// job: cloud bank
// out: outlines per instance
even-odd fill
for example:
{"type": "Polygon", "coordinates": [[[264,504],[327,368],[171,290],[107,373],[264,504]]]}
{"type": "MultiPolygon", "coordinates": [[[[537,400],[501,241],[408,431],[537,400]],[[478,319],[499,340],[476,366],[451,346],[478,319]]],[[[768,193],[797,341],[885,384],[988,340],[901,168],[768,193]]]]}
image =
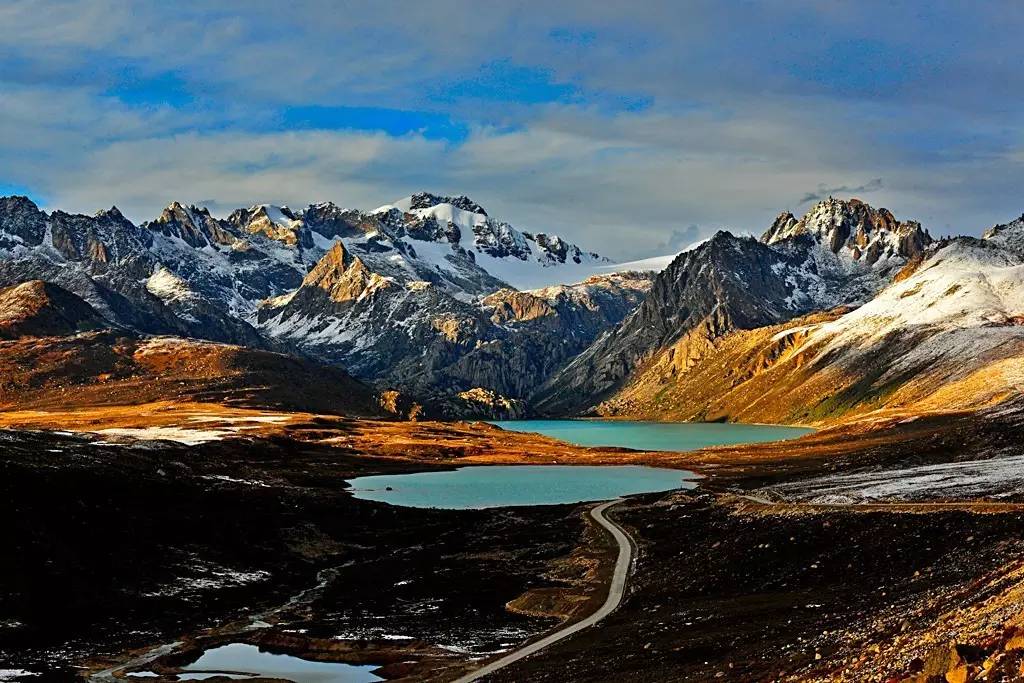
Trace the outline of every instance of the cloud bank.
{"type": "Polygon", "coordinates": [[[1024,9],[1016,2],[928,9],[884,3],[600,3],[338,2],[136,3],[97,0],[89,3],[9,2],[0,8],[0,192],[25,192],[44,205],[88,212],[115,204],[136,221],[151,218],[171,200],[205,203],[217,212],[261,201],[301,205],[322,199],[367,209],[421,189],[471,195],[491,212],[527,230],[555,232],[621,260],[641,258],[726,228],[759,234],[782,209],[799,213],[819,197],[855,195],[924,223],[934,233],[973,232],[1021,213],[1024,182],[1024,47],[1019,39],[1024,9]]]}

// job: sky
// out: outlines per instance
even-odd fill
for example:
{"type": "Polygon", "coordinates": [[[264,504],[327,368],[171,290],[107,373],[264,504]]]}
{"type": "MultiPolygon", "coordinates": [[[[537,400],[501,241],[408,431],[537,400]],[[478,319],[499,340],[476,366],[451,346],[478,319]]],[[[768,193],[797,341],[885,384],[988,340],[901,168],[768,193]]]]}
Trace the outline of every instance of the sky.
{"type": "Polygon", "coordinates": [[[675,251],[722,228],[760,234],[782,210],[802,215],[818,198],[855,196],[921,222],[935,234],[975,234],[1024,210],[1024,3],[826,2],[654,1],[432,2],[155,2],[4,0],[0,13],[0,194],[27,194],[43,207],[89,213],[115,205],[137,223],[155,217],[171,200],[207,205],[215,214],[261,202],[299,207],[322,200],[367,210],[421,190],[469,196],[495,215],[525,230],[555,233],[615,259],[630,260],[675,251]]]}

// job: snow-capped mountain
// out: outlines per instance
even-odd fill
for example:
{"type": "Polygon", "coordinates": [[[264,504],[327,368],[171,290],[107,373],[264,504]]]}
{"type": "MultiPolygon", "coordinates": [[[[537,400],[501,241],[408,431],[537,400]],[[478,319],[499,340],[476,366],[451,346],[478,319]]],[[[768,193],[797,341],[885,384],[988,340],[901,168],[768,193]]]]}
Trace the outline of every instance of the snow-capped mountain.
{"type": "Polygon", "coordinates": [[[650,274],[634,273],[594,277],[580,284],[526,292],[505,287],[481,299],[470,300],[451,294],[445,287],[421,280],[400,280],[379,274],[357,253],[338,243],[322,258],[295,292],[267,301],[259,312],[258,324],[268,335],[306,354],[345,367],[359,377],[373,378],[381,384],[438,404],[479,388],[501,397],[521,401],[556,368],[621,319],[637,305],[651,283],[650,274]]]}
{"type": "MultiPolygon", "coordinates": [[[[480,205],[465,197],[440,197],[422,192],[371,213],[321,202],[299,210],[264,204],[238,209],[222,220],[202,207],[173,202],[154,220],[135,226],[115,208],[90,216],[42,211],[25,197],[0,198],[0,287],[35,279],[53,282],[82,297],[111,323],[149,334],[169,334],[276,349],[299,350],[325,361],[346,365],[366,379],[401,380],[401,387],[432,392],[444,369],[501,336],[491,318],[483,298],[533,278],[551,283],[591,274],[593,267],[611,262],[552,235],[524,233],[490,217],[480,205]],[[427,349],[437,349],[427,372],[420,372],[427,349]]],[[[591,308],[568,315],[553,352],[520,380],[511,380],[512,367],[494,371],[502,377],[483,387],[487,391],[514,389],[513,396],[521,396],[547,372],[624,315],[623,307],[633,307],[650,280],[643,275],[609,276],[597,299],[558,305],[559,312],[573,305],[591,308]]],[[[478,388],[462,378],[444,384],[460,391],[478,388]]],[[[481,378],[480,369],[461,374],[481,378]]]]}
{"type": "Polygon", "coordinates": [[[514,287],[523,289],[577,281],[596,273],[596,267],[612,264],[611,260],[591,252],[587,252],[553,234],[521,232],[508,223],[491,218],[479,204],[464,196],[450,197],[421,192],[376,209],[372,214],[388,217],[388,223],[399,223],[404,226],[406,234],[414,239],[449,243],[470,256],[474,262],[499,279],[514,287]]]}
{"type": "Polygon", "coordinates": [[[991,243],[998,244],[1018,253],[1024,256],[1024,214],[1018,218],[1008,223],[996,225],[986,230],[983,234],[983,239],[991,243]]]}
{"type": "Polygon", "coordinates": [[[481,206],[462,196],[449,203],[423,192],[395,204],[410,207],[409,213],[396,208],[366,212],[320,202],[299,211],[263,204],[236,210],[227,219],[217,219],[205,208],[173,202],[156,219],[135,227],[115,209],[90,216],[43,212],[24,196],[0,199],[0,254],[3,258],[1,280],[10,283],[33,277],[56,278],[114,320],[122,320],[129,311],[118,311],[117,293],[126,296],[144,310],[127,324],[168,333],[170,327],[188,328],[201,337],[195,321],[211,315],[211,307],[242,323],[252,322],[260,302],[296,290],[311,267],[339,240],[375,272],[398,283],[427,281],[464,300],[471,300],[511,284],[476,261],[479,256],[497,271],[546,271],[554,279],[557,265],[608,262],[552,235],[526,236],[505,223],[490,220],[481,206]]]}
{"type": "Polygon", "coordinates": [[[867,303],[855,309],[817,313],[753,329],[736,330],[686,355],[687,344],[680,342],[657,352],[600,406],[600,412],[650,419],[727,419],[751,422],[826,423],[881,409],[897,410],[902,416],[933,412],[970,411],[986,408],[1018,410],[1024,401],[1024,256],[1006,245],[1024,237],[1024,223],[999,230],[1000,240],[958,237],[935,244],[920,260],[909,263],[892,282],[867,303]]]}
{"type": "Polygon", "coordinates": [[[779,216],[759,241],[721,232],[692,250],[681,253],[657,278],[644,302],[618,326],[588,348],[541,387],[535,399],[540,410],[556,414],[591,409],[622,386],[645,361],[667,349],[695,361],[714,340],[734,330],[764,327],[814,311],[864,303],[882,289],[906,264],[923,256],[932,238],[917,223],[897,221],[888,211],[871,207],[858,200],[842,201],[830,198],[816,205],[799,221],[787,212],[779,216]]]}
{"type": "Polygon", "coordinates": [[[783,212],[759,240],[723,232],[679,254],[661,273],[613,272],[572,284],[527,289],[511,286],[537,276],[551,282],[615,268],[607,261],[553,236],[520,232],[468,198],[421,193],[369,212],[319,202],[300,210],[263,204],[237,210],[222,220],[203,208],[174,202],[152,221],[136,226],[114,208],[89,216],[42,211],[25,197],[0,198],[0,284],[2,309],[11,334],[66,334],[113,325],[128,331],[189,337],[292,352],[343,368],[389,392],[394,405],[421,402],[436,415],[522,416],[528,404],[534,412],[561,415],[595,411],[649,417],[816,421],[872,406],[963,407],[1000,402],[1024,386],[1024,217],[986,231],[984,239],[960,238],[935,242],[921,226],[855,200],[827,199],[798,219],[783,212]]]}

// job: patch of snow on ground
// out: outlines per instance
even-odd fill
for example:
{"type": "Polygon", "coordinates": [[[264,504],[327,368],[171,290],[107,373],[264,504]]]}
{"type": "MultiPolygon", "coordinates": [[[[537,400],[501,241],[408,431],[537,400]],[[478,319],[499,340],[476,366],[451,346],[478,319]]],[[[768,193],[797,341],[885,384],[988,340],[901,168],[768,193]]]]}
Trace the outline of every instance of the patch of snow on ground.
{"type": "Polygon", "coordinates": [[[781,495],[788,500],[826,504],[850,504],[880,501],[900,501],[958,499],[1000,499],[1021,491],[1024,486],[1024,454],[980,460],[943,463],[828,476],[773,486],[770,490],[781,495]]]}
{"type": "Polygon", "coordinates": [[[221,481],[229,483],[236,483],[251,486],[265,488],[269,488],[269,485],[259,480],[250,480],[234,478],[226,475],[204,475],[199,478],[210,480],[221,481]]]}
{"type": "Polygon", "coordinates": [[[241,416],[230,416],[201,415],[188,418],[194,422],[222,422],[230,424],[237,423],[270,423],[274,424],[287,422],[290,418],[288,415],[263,415],[241,416]]]}
{"type": "Polygon", "coordinates": [[[772,342],[777,342],[789,336],[809,331],[815,329],[818,325],[806,325],[804,326],[797,326],[783,330],[775,334],[771,339],[772,342]]]}
{"type": "Polygon", "coordinates": [[[158,589],[141,594],[145,597],[167,597],[181,594],[238,587],[254,583],[260,583],[268,581],[271,577],[270,572],[261,570],[253,571],[245,571],[235,570],[209,563],[198,563],[190,566],[188,570],[196,574],[192,576],[179,577],[175,582],[162,585],[158,589]]]}
{"type": "Polygon", "coordinates": [[[194,445],[222,439],[233,432],[222,430],[204,430],[188,429],[170,426],[153,426],[141,428],[109,428],[97,430],[97,434],[119,438],[154,441],[155,440],[175,441],[188,445],[194,445]]]}

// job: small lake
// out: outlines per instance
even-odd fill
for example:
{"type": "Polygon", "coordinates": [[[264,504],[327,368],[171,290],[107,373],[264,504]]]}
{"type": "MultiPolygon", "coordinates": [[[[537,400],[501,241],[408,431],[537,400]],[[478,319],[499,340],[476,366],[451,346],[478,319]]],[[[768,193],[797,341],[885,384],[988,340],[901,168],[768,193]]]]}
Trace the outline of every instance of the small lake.
{"type": "Polygon", "coordinates": [[[796,438],[815,430],[798,427],[725,423],[674,423],[604,420],[520,420],[516,421],[497,421],[492,423],[506,430],[538,433],[582,446],[615,446],[641,450],[687,451],[710,446],[763,442],[796,438]]]}
{"type": "Polygon", "coordinates": [[[449,471],[360,477],[350,480],[351,492],[357,498],[416,508],[473,509],[496,507],[564,504],[612,499],[625,495],[665,491],[678,488],[691,489],[696,487],[695,475],[687,471],[639,466],[589,466],[523,465],[519,466],[468,466],[449,471]]]}
{"type": "MultiPolygon", "coordinates": [[[[183,673],[178,674],[177,679],[181,681],[204,680],[215,677],[224,677],[236,680],[256,678],[274,678],[290,680],[296,683],[368,683],[385,680],[370,672],[378,667],[374,665],[353,665],[349,664],[311,661],[292,656],[266,652],[253,645],[240,643],[232,643],[205,651],[198,660],[182,668],[183,673]]],[[[152,672],[128,673],[128,678],[144,680],[158,675],[152,672]]]]}

